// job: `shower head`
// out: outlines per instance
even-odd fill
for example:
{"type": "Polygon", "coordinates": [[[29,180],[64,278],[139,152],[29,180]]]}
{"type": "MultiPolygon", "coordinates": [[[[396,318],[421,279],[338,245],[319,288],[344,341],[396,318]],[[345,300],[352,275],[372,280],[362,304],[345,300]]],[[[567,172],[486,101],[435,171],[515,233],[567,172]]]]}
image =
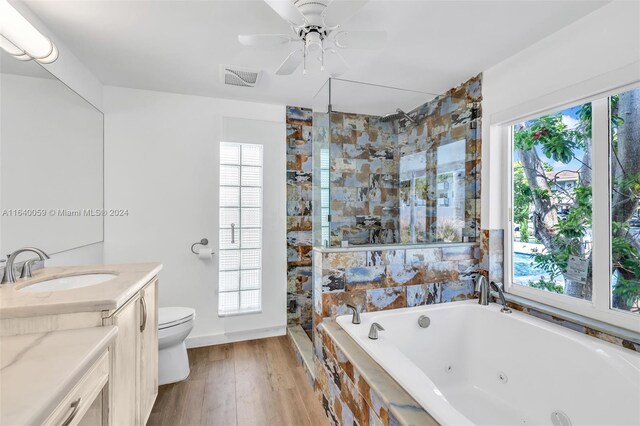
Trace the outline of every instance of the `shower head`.
{"type": "Polygon", "coordinates": [[[380,121],[385,122],[394,121],[399,119],[404,120],[413,124],[416,124],[415,120],[401,109],[399,108],[398,107],[394,113],[390,113],[385,115],[380,118],[380,121]]]}

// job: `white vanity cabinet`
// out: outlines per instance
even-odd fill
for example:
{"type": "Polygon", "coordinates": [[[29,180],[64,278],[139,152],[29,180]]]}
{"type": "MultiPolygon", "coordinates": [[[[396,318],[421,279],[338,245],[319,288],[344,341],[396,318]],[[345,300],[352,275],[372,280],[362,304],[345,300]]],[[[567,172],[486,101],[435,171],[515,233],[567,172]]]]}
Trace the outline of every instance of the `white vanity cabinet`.
{"type": "Polygon", "coordinates": [[[114,343],[114,355],[111,362],[111,395],[112,399],[111,408],[111,419],[113,425],[145,425],[149,416],[158,392],[157,294],[157,279],[154,279],[126,303],[111,315],[103,320],[103,325],[116,325],[119,331],[114,343]]]}
{"type": "MultiPolygon", "coordinates": [[[[50,278],[88,274],[109,273],[116,277],[102,283],[64,291],[38,292],[24,292],[19,289],[30,285],[29,280],[0,286],[0,339],[36,333],[108,329],[117,327],[117,332],[109,349],[108,368],[108,383],[102,391],[103,397],[86,407],[87,397],[82,398],[83,410],[87,410],[82,420],[78,412],[70,424],[83,423],[119,426],[140,426],[146,424],[158,393],[158,319],[157,315],[158,273],[163,265],[156,263],[139,264],[105,265],[86,267],[57,267],[40,269],[31,280],[34,284],[50,278]],[[96,421],[101,411],[102,421],[96,421]]],[[[62,409],[62,416],[73,412],[72,399],[62,409]]],[[[54,424],[62,424],[57,416],[54,424]]]]}
{"type": "Polygon", "coordinates": [[[109,425],[108,412],[102,409],[109,404],[108,386],[104,386],[108,383],[109,371],[109,354],[107,351],[95,362],[56,408],[43,423],[44,426],[63,426],[84,425],[105,426],[109,425]]]}

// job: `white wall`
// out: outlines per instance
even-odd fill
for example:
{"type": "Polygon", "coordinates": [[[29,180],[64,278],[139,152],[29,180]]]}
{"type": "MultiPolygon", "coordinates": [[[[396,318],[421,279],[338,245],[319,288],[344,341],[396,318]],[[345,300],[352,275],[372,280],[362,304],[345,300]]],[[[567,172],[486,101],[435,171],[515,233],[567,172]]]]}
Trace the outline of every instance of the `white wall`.
{"type": "MultiPolygon", "coordinates": [[[[156,261],[164,263],[160,278],[159,306],[188,306],[196,309],[196,321],[189,345],[203,345],[284,333],[286,323],[286,266],[285,107],[280,106],[112,87],[105,87],[104,96],[105,122],[105,203],[107,208],[129,209],[129,217],[107,218],[105,225],[105,263],[156,261]],[[265,166],[265,189],[270,178],[278,189],[264,197],[276,201],[272,210],[265,209],[265,225],[280,234],[277,247],[264,247],[264,264],[282,265],[273,269],[272,276],[264,281],[263,314],[221,318],[217,317],[217,256],[211,261],[200,260],[190,252],[190,245],[206,236],[214,245],[217,240],[218,212],[218,144],[222,138],[224,117],[281,123],[280,131],[273,135],[270,146],[265,146],[265,161],[272,169],[270,174],[265,166]]],[[[252,122],[246,121],[247,129],[251,130],[252,122]]]]}
{"type": "Polygon", "coordinates": [[[482,225],[486,229],[506,228],[506,201],[504,197],[508,190],[507,149],[505,136],[499,127],[491,125],[515,119],[521,116],[556,107],[640,80],[640,2],[619,1],[608,4],[491,68],[483,72],[483,108],[482,225]]]}
{"type": "MultiPolygon", "coordinates": [[[[80,61],[42,22],[22,1],[11,1],[12,6],[17,10],[41,32],[55,43],[59,51],[59,57],[54,63],[42,66],[88,101],[101,110],[102,106],[102,84],[80,61]]],[[[103,242],[77,248],[54,256],[51,261],[47,261],[47,265],[99,264],[103,262],[103,242]]]]}

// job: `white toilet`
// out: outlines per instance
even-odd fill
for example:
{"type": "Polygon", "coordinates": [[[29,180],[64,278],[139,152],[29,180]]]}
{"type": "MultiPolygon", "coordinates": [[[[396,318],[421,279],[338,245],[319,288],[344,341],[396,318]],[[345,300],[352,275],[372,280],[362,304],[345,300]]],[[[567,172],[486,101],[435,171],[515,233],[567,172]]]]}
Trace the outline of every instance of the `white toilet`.
{"type": "Polygon", "coordinates": [[[158,311],[158,334],[159,356],[158,362],[159,378],[159,386],[184,380],[189,376],[190,370],[187,352],[185,344],[185,340],[192,329],[195,315],[195,310],[191,308],[181,307],[161,307],[158,311]]]}

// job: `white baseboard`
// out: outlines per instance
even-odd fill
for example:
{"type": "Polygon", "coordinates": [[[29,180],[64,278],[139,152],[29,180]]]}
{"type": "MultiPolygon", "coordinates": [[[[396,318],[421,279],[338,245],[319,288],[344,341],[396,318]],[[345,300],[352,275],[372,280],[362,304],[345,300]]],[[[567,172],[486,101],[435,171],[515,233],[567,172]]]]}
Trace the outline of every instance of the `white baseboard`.
{"type": "Polygon", "coordinates": [[[276,327],[271,327],[241,331],[230,332],[199,336],[188,337],[185,342],[187,348],[194,348],[249,340],[285,335],[286,333],[286,326],[278,326],[276,327]]]}

